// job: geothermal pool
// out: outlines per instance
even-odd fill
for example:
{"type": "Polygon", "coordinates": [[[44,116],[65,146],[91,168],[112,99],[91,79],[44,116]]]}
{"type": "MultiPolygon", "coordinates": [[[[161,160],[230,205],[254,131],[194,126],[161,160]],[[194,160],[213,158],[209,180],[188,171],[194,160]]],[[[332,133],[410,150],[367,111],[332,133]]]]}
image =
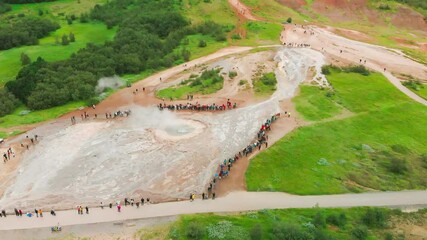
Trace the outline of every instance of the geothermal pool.
{"type": "MultiPolygon", "coordinates": [[[[72,126],[64,123],[55,125],[47,124],[36,131],[43,133],[38,144],[25,154],[16,176],[15,182],[5,192],[0,201],[2,207],[19,207],[49,206],[57,208],[68,208],[80,204],[94,204],[111,202],[128,197],[140,198],[142,196],[160,200],[167,199],[186,198],[190,192],[202,192],[211,179],[220,161],[233,156],[252,141],[261,124],[272,115],[280,111],[279,100],[292,96],[300,82],[305,80],[309,67],[320,68],[324,61],[321,54],[309,49],[282,49],[277,54],[276,59],[278,66],[276,73],[278,81],[278,90],[269,100],[248,107],[217,113],[178,113],[165,110],[161,111],[154,107],[150,108],[130,106],[132,113],[129,117],[111,121],[104,120],[83,122],[72,126]]],[[[319,72],[314,76],[318,79],[322,77],[319,72]]]]}

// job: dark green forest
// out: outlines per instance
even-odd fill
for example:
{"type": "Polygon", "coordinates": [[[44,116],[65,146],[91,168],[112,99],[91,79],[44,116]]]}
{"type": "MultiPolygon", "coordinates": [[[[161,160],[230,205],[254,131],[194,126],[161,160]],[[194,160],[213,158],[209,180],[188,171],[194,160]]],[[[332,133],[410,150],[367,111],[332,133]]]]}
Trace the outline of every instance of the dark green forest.
{"type": "MultiPolygon", "coordinates": [[[[32,109],[38,110],[60,105],[77,100],[88,100],[95,95],[95,87],[99,78],[108,76],[132,73],[138,73],[145,70],[156,70],[172,66],[176,61],[188,59],[188,52],[184,51],[177,53],[172,51],[178,47],[185,36],[198,33],[210,35],[219,41],[224,41],[226,37],[223,27],[212,22],[208,22],[196,25],[191,25],[180,12],[176,1],[172,0],[153,1],[147,0],[116,0],[103,5],[96,5],[89,15],[91,19],[104,22],[111,27],[118,26],[118,30],[114,40],[101,45],[88,44],[86,48],[80,50],[67,60],[55,62],[47,62],[40,58],[22,68],[14,81],[10,81],[5,85],[6,89],[22,102],[32,109]]],[[[8,113],[0,112],[0,116],[8,113]]]]}

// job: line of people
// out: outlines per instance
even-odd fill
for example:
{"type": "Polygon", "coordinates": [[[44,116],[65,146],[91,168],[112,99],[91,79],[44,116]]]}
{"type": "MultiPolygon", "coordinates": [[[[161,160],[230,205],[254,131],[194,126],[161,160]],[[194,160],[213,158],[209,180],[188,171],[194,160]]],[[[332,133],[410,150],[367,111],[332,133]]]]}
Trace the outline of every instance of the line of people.
{"type": "Polygon", "coordinates": [[[237,108],[237,103],[232,104],[230,100],[228,98],[228,100],[225,104],[219,105],[214,103],[212,104],[202,104],[198,103],[192,104],[193,103],[181,104],[172,104],[160,103],[157,107],[161,110],[167,109],[172,111],[177,110],[181,110],[202,111],[223,111],[228,109],[229,110],[237,108]]]}
{"type": "MultiPolygon", "coordinates": [[[[240,151],[231,158],[227,159],[220,163],[218,168],[215,173],[212,180],[209,184],[206,195],[204,191],[202,194],[202,199],[209,199],[211,196],[214,200],[216,195],[215,190],[216,185],[218,180],[228,177],[233,166],[233,164],[237,162],[240,158],[245,157],[252,153],[256,148],[261,151],[261,147],[264,143],[266,149],[268,146],[268,138],[267,131],[270,131],[272,123],[280,117],[280,112],[272,116],[268,119],[266,121],[261,127],[256,136],[253,142],[246,147],[241,151],[240,151]]],[[[193,201],[195,198],[195,194],[191,192],[190,197],[190,201],[193,201]]],[[[290,117],[290,112],[288,116],[290,117]]]]}

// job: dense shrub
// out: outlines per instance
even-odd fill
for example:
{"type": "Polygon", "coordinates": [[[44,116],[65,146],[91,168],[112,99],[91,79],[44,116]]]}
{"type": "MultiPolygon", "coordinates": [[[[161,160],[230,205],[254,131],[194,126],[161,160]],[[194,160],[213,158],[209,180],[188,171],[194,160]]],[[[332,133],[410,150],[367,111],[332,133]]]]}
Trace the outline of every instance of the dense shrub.
{"type": "Polygon", "coordinates": [[[332,66],[328,65],[323,65],[321,68],[321,70],[322,74],[327,75],[329,75],[331,73],[330,68],[332,66]]]}
{"type": "Polygon", "coordinates": [[[362,221],[366,226],[370,227],[374,227],[381,228],[386,226],[387,221],[387,217],[384,211],[384,210],[377,208],[369,208],[362,217],[362,221]]]}
{"type": "Polygon", "coordinates": [[[186,232],[186,237],[187,235],[188,239],[192,239],[197,240],[202,239],[204,234],[204,230],[202,226],[195,222],[191,222],[188,226],[186,232]]]}
{"type": "Polygon", "coordinates": [[[273,227],[271,239],[278,240],[310,240],[313,238],[312,237],[309,233],[305,232],[300,228],[298,226],[284,223],[278,223],[273,227]]]}
{"type": "Polygon", "coordinates": [[[407,171],[407,167],[406,162],[404,159],[400,159],[397,157],[393,156],[392,158],[391,156],[389,170],[393,173],[398,174],[402,174],[406,172],[407,171]]]}
{"type": "Polygon", "coordinates": [[[230,79],[231,78],[232,79],[236,77],[237,76],[237,72],[235,71],[230,71],[228,75],[230,79]]]}
{"type": "Polygon", "coordinates": [[[403,82],[403,85],[407,87],[408,88],[418,91],[423,88],[424,88],[424,86],[420,81],[415,79],[413,79],[403,82]]]}
{"type": "Polygon", "coordinates": [[[257,240],[262,239],[262,230],[261,225],[257,224],[258,225],[253,226],[250,232],[250,238],[253,240],[257,240]]]}
{"type": "Polygon", "coordinates": [[[267,73],[263,75],[260,79],[260,80],[264,85],[275,86],[277,84],[277,80],[275,75],[272,71],[271,73],[267,73]]]}
{"type": "Polygon", "coordinates": [[[16,99],[14,95],[4,89],[0,89],[0,117],[1,117],[10,113],[19,105],[19,101],[16,99]]]}
{"type": "Polygon", "coordinates": [[[353,238],[357,240],[363,240],[367,239],[368,235],[368,229],[364,226],[360,226],[353,229],[352,229],[350,233],[353,238]]]}
{"type": "Polygon", "coordinates": [[[356,66],[351,66],[345,67],[342,69],[346,72],[349,72],[358,73],[362,75],[366,76],[370,75],[370,71],[363,65],[354,65],[356,66]]]}
{"type": "Polygon", "coordinates": [[[327,217],[326,220],[327,223],[336,226],[341,227],[341,228],[345,226],[347,222],[347,218],[344,212],[339,214],[332,214],[327,217]]]}
{"type": "Polygon", "coordinates": [[[387,4],[380,4],[378,8],[378,9],[383,10],[391,10],[390,6],[387,4]]]}
{"type": "Polygon", "coordinates": [[[207,44],[205,40],[200,40],[198,46],[198,47],[203,48],[207,46],[207,44]]]}
{"type": "Polygon", "coordinates": [[[322,213],[321,212],[317,212],[315,216],[313,217],[312,222],[317,228],[322,228],[326,227],[326,221],[322,213]]]}
{"type": "Polygon", "coordinates": [[[5,2],[0,2],[0,14],[5,13],[12,10],[12,7],[8,4],[3,3],[5,2]]]}

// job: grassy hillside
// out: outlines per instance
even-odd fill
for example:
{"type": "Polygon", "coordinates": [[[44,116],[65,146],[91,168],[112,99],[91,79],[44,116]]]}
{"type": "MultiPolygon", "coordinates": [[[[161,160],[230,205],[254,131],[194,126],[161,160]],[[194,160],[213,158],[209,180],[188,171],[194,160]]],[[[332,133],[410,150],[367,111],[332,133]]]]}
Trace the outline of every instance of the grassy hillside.
{"type": "Polygon", "coordinates": [[[296,107],[305,119],[318,120],[339,114],[336,104],[354,113],[345,119],[319,123],[297,129],[260,154],[252,160],[246,175],[247,186],[249,191],[281,191],[299,194],[326,194],[365,191],[369,189],[384,190],[423,189],[427,188],[427,151],[425,144],[427,137],[421,130],[427,123],[427,108],[412,101],[390,84],[381,74],[375,73],[368,76],[363,76],[356,73],[333,72],[328,78],[335,90],[335,96],[331,99],[326,99],[322,96],[324,91],[312,89],[307,90],[304,86],[300,96],[295,101],[296,107]],[[317,101],[310,103],[311,99],[319,99],[326,104],[320,107],[317,101]]]}
{"type": "Polygon", "coordinates": [[[366,0],[356,0],[352,1],[340,0],[331,1],[323,0],[303,0],[299,1],[267,0],[243,0],[241,1],[251,8],[254,15],[271,22],[282,23],[286,21],[288,17],[291,17],[294,23],[303,24],[307,24],[311,23],[355,30],[364,33],[368,37],[360,38],[356,38],[352,35],[345,34],[345,32],[337,31],[338,33],[347,37],[371,43],[399,49],[422,62],[427,63],[427,55],[425,50],[422,46],[427,43],[427,22],[425,21],[427,14],[427,10],[423,8],[413,6],[422,6],[413,2],[419,2],[425,5],[422,0],[398,0],[394,1],[378,0],[364,1],[366,0]],[[387,9],[382,8],[387,5],[387,9]]]}

